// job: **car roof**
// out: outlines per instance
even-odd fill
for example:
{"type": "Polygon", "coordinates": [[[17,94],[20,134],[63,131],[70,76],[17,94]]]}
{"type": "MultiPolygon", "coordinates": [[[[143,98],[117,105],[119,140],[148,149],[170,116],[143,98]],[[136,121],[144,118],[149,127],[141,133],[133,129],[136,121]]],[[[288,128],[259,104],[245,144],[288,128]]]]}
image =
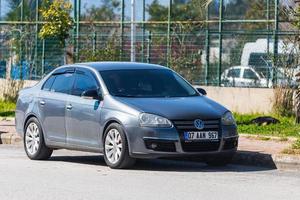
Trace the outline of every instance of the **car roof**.
{"type": "Polygon", "coordinates": [[[87,62],[85,63],[76,63],[77,66],[87,66],[93,68],[98,71],[117,70],[126,69],[130,70],[131,69],[167,69],[169,68],[160,65],[143,63],[133,62],[87,62]]]}

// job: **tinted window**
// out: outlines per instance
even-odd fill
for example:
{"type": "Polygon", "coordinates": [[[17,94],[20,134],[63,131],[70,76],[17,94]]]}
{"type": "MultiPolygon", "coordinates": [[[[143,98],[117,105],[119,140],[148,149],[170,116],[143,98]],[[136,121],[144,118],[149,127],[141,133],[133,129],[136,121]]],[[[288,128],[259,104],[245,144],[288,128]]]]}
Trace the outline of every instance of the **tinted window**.
{"type": "Polygon", "coordinates": [[[234,78],[239,78],[240,76],[240,71],[242,70],[238,69],[232,69],[228,71],[228,75],[226,76],[234,78]]]}
{"type": "Polygon", "coordinates": [[[49,78],[48,79],[44,84],[42,90],[49,91],[50,91],[52,86],[55,79],[55,76],[52,76],[49,78]]]}
{"type": "Polygon", "coordinates": [[[183,79],[175,73],[170,70],[158,69],[145,69],[143,70],[120,70],[102,71],[100,72],[109,91],[111,95],[117,96],[134,97],[178,97],[197,96],[198,94],[192,86],[191,86],[183,79]]]}
{"type": "Polygon", "coordinates": [[[246,79],[258,79],[257,75],[251,70],[249,69],[245,69],[244,72],[244,76],[242,76],[246,79]]]}
{"type": "Polygon", "coordinates": [[[96,89],[98,88],[97,83],[95,79],[92,75],[92,74],[87,72],[87,73],[82,72],[78,71],[80,72],[76,72],[75,77],[75,82],[74,87],[72,93],[72,94],[77,96],[81,96],[83,92],[89,90],[96,89]]]}
{"type": "Polygon", "coordinates": [[[51,91],[62,93],[70,94],[71,89],[73,84],[73,74],[71,73],[64,73],[66,74],[62,74],[56,75],[56,76],[55,80],[51,88],[51,91]]]}

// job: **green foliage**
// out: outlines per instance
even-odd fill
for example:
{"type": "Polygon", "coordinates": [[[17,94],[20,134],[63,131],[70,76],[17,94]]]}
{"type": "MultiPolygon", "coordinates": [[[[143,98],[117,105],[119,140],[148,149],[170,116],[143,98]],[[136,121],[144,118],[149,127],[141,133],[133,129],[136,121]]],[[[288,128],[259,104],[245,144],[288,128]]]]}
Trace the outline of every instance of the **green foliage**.
{"type": "Polygon", "coordinates": [[[79,54],[80,56],[79,60],[80,62],[93,61],[116,61],[120,60],[120,51],[114,40],[110,41],[109,41],[105,48],[99,48],[94,50],[94,51],[90,48],[88,48],[80,50],[79,54]]]}
{"type": "Polygon", "coordinates": [[[42,9],[41,10],[41,14],[44,21],[46,22],[42,27],[39,33],[39,37],[43,39],[50,38],[58,38],[60,42],[63,46],[65,45],[65,41],[69,36],[69,32],[70,30],[73,26],[73,21],[70,15],[70,13],[72,9],[72,5],[71,3],[64,0],[53,0],[55,1],[51,2],[48,0],[44,5],[42,9]]]}
{"type": "Polygon", "coordinates": [[[293,24],[299,31],[300,29],[300,7],[296,7],[298,8],[295,8],[294,13],[294,19],[293,24]]]}
{"type": "MultiPolygon", "coordinates": [[[[172,6],[172,13],[171,15],[172,21],[184,21],[189,20],[194,21],[199,20],[203,20],[205,15],[205,8],[209,0],[191,0],[183,3],[183,1],[181,0],[174,0],[172,6]]],[[[165,6],[159,3],[159,0],[154,0],[151,4],[147,6],[147,10],[149,13],[150,17],[149,21],[164,21],[168,20],[168,6],[165,6]]]]}
{"type": "Polygon", "coordinates": [[[293,143],[292,148],[295,149],[299,149],[300,151],[300,139],[299,139],[293,143]]]}
{"type": "MultiPolygon", "coordinates": [[[[5,19],[11,21],[20,21],[21,17],[21,9],[22,3],[21,5],[21,0],[7,0],[8,5],[9,9],[9,12],[6,14],[5,19]]],[[[30,0],[24,0],[23,11],[23,20],[27,21],[31,21],[33,19],[31,10],[30,5],[30,0]]]]}
{"type": "Polygon", "coordinates": [[[15,110],[16,106],[15,103],[7,101],[0,100],[0,117],[11,117],[15,115],[15,110]]]}
{"type": "Polygon", "coordinates": [[[235,113],[234,115],[238,125],[238,132],[241,133],[251,134],[264,135],[274,136],[285,137],[291,136],[294,137],[300,137],[300,126],[295,124],[295,119],[292,117],[285,117],[279,116],[275,114],[273,117],[274,117],[280,121],[280,123],[276,124],[266,125],[262,125],[260,126],[255,124],[251,124],[251,120],[255,118],[264,115],[258,114],[239,114],[235,113]]]}

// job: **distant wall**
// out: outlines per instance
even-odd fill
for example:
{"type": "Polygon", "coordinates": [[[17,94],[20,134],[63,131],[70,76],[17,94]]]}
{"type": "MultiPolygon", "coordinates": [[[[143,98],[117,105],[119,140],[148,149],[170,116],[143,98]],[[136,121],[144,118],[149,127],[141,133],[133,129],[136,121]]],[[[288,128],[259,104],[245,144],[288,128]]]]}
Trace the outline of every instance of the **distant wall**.
{"type": "Polygon", "coordinates": [[[221,87],[217,87],[199,86],[207,91],[207,96],[212,99],[220,103],[229,109],[234,112],[243,113],[269,113],[272,111],[274,95],[274,89],[256,88],[241,88],[221,87]]]}
{"type": "MultiPolygon", "coordinates": [[[[252,88],[240,88],[222,87],[200,86],[207,91],[207,96],[212,99],[220,103],[229,109],[234,112],[243,113],[269,113],[272,111],[274,95],[274,89],[252,88]]],[[[6,79],[0,79],[0,98],[2,98],[3,93],[9,83],[6,79]]],[[[38,81],[24,81],[23,87],[29,87],[35,85],[38,81]]]]}
{"type": "MultiPolygon", "coordinates": [[[[0,99],[3,98],[3,93],[4,95],[5,91],[9,91],[11,88],[9,86],[11,83],[11,81],[4,79],[0,79],[0,99]]],[[[27,80],[23,81],[23,88],[26,87],[30,87],[36,84],[38,82],[36,81],[27,80]]],[[[20,83],[20,81],[16,81],[19,83],[20,83]]]]}

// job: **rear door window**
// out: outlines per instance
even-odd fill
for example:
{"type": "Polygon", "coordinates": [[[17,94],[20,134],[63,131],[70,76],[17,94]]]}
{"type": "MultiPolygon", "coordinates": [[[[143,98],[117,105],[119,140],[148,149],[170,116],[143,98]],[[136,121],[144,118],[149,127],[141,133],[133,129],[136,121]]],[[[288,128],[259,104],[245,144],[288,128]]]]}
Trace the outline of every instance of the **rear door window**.
{"type": "Polygon", "coordinates": [[[241,70],[239,69],[232,69],[228,71],[228,75],[226,76],[233,78],[239,78],[240,76],[240,74],[241,70]]]}
{"type": "Polygon", "coordinates": [[[51,77],[47,79],[47,80],[44,84],[42,90],[46,91],[50,91],[52,86],[55,79],[55,76],[51,76],[51,77]]]}
{"type": "Polygon", "coordinates": [[[74,76],[73,73],[63,73],[65,74],[60,74],[56,75],[56,77],[53,84],[51,88],[51,91],[60,93],[69,94],[70,94],[73,84],[74,80],[74,76]]]}

